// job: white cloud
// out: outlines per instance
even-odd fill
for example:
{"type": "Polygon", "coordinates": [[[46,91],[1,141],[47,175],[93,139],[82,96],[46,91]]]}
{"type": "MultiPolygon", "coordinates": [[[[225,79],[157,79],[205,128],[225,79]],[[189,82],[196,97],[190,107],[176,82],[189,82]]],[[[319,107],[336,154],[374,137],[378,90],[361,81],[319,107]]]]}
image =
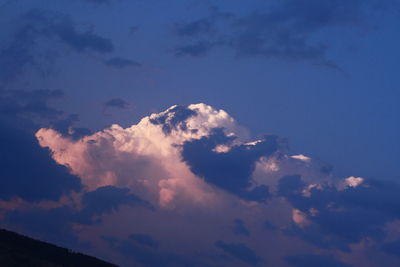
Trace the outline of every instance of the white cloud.
{"type": "Polygon", "coordinates": [[[292,155],[291,158],[297,159],[302,161],[307,162],[311,161],[311,158],[308,157],[301,154],[297,154],[299,155],[292,155]]]}
{"type": "MultiPolygon", "coordinates": [[[[280,266],[288,248],[295,246],[310,249],[311,245],[297,236],[289,236],[282,231],[271,231],[264,228],[265,221],[269,221],[279,229],[289,231],[293,223],[304,231],[318,224],[318,216],[323,216],[325,211],[333,208],[312,206],[302,209],[278,194],[278,186],[283,176],[301,175],[301,184],[295,193],[305,203],[311,203],[315,194],[323,194],[326,188],[345,190],[350,187],[356,187],[364,182],[364,178],[351,176],[342,180],[333,176],[324,163],[301,154],[291,155],[286,151],[280,150],[268,157],[260,157],[250,178],[253,188],[262,185],[267,185],[272,197],[265,203],[244,200],[230,193],[208,183],[202,178],[196,176],[182,158],[182,146],[185,142],[210,136],[214,128],[223,128],[226,136],[237,137],[233,143],[215,145],[213,151],[222,155],[228,153],[237,145],[257,146],[260,141],[249,142],[245,131],[224,110],[218,110],[204,104],[197,104],[186,107],[191,111],[195,111],[196,115],[181,118],[176,105],[163,112],[145,117],[137,124],[127,128],[116,125],[77,140],[73,140],[52,129],[41,129],[35,134],[41,146],[49,148],[55,161],[68,167],[70,171],[80,177],[89,191],[105,185],[128,188],[135,194],[157,206],[157,211],[139,210],[133,207],[124,207],[122,211],[107,215],[99,229],[84,225],[82,233],[91,233],[90,236],[100,236],[105,232],[115,236],[127,237],[132,231],[150,233],[163,243],[180,250],[184,255],[209,250],[218,238],[239,243],[243,242],[261,255],[280,266]],[[237,219],[241,219],[251,235],[246,239],[233,233],[233,221],[237,219]],[[272,236],[279,245],[265,244],[272,236]],[[114,226],[122,221],[121,227],[114,226]],[[177,236],[183,230],[185,235],[177,236]]],[[[169,251],[167,245],[159,250],[169,251]]]]}
{"type": "Polygon", "coordinates": [[[83,183],[91,189],[95,189],[102,186],[109,185],[127,187],[133,190],[140,188],[146,188],[150,195],[156,193],[161,205],[166,207],[176,198],[177,194],[184,195],[192,201],[199,203],[206,203],[213,199],[213,189],[202,180],[195,177],[186,164],[181,161],[180,146],[186,141],[209,135],[214,128],[223,127],[227,135],[240,135],[244,132],[224,110],[217,110],[204,104],[188,105],[189,110],[195,111],[197,115],[187,118],[183,123],[187,124],[184,130],[178,127],[168,134],[164,132],[161,124],[152,123],[153,120],[161,116],[166,116],[166,123],[170,122],[175,115],[174,111],[175,105],[163,112],[145,117],[137,124],[127,128],[116,125],[75,141],[64,136],[52,129],[41,129],[35,134],[42,147],[48,147],[52,152],[52,156],[57,163],[67,166],[73,174],[80,176],[83,183]]]}
{"type": "Polygon", "coordinates": [[[363,183],[364,179],[365,178],[359,177],[349,176],[351,177],[346,178],[345,181],[347,185],[347,186],[352,187],[356,187],[363,183]]]}

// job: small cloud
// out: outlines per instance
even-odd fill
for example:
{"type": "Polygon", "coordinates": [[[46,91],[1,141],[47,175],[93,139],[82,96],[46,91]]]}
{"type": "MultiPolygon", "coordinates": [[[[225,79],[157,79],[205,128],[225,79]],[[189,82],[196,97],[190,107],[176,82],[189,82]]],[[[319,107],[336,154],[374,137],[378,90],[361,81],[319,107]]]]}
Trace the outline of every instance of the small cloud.
{"type": "Polygon", "coordinates": [[[115,108],[126,109],[129,105],[129,103],[123,99],[121,98],[114,98],[105,102],[104,105],[107,108],[111,107],[115,108]]]}
{"type": "Polygon", "coordinates": [[[177,25],[176,34],[180,36],[194,36],[199,34],[210,33],[213,29],[214,24],[212,20],[204,18],[205,19],[201,19],[185,24],[177,25]]]}
{"type": "Polygon", "coordinates": [[[136,33],[139,29],[139,27],[137,26],[133,26],[129,27],[129,32],[132,34],[136,33]]]}
{"type": "Polygon", "coordinates": [[[363,183],[364,179],[365,178],[359,177],[349,176],[351,177],[346,178],[345,181],[347,185],[347,186],[352,187],[356,187],[363,183]]]}
{"type": "Polygon", "coordinates": [[[115,57],[104,61],[105,66],[106,65],[112,67],[118,68],[120,69],[128,67],[140,67],[143,65],[135,61],[123,58],[117,57],[115,57]]]}
{"type": "Polygon", "coordinates": [[[308,162],[312,159],[308,157],[301,154],[297,154],[299,155],[294,155],[290,157],[292,158],[306,162],[308,162]]]}
{"type": "Polygon", "coordinates": [[[175,51],[175,55],[178,56],[187,56],[198,57],[206,55],[209,50],[215,46],[211,43],[205,42],[199,42],[195,43],[181,46],[176,48],[175,51]]]}

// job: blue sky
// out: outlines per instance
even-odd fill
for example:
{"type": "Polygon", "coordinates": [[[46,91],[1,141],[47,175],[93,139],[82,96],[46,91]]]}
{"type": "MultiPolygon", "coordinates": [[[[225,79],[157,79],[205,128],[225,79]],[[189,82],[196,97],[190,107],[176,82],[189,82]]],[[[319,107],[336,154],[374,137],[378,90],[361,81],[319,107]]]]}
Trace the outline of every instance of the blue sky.
{"type": "MultiPolygon", "coordinates": [[[[200,56],[174,56],[177,47],[196,42],[199,38],[190,36],[180,37],[176,34],[178,28],[196,21],[211,18],[213,12],[231,13],[238,17],[248,17],[255,12],[268,13],[267,7],[278,3],[258,1],[244,4],[240,1],[193,2],[189,1],[113,1],[95,4],[88,1],[75,1],[71,3],[58,1],[42,6],[37,2],[11,1],[2,9],[4,25],[10,25],[6,31],[12,31],[21,23],[20,16],[31,9],[46,13],[50,16],[67,16],[78,29],[92,29],[94,33],[110,40],[114,47],[113,52],[103,54],[87,50],[80,52],[71,51],[58,40],[39,38],[33,49],[39,62],[34,71],[29,65],[19,82],[29,83],[30,88],[62,89],[67,95],[60,105],[69,112],[79,114],[83,126],[98,129],[110,123],[131,124],[152,111],[160,111],[173,104],[186,104],[202,102],[226,109],[255,134],[272,133],[287,137],[294,150],[320,158],[332,163],[340,174],[351,171],[366,176],[389,179],[395,179],[398,172],[399,144],[396,137],[400,134],[397,119],[399,111],[396,101],[399,95],[397,68],[399,39],[396,34],[399,28],[398,7],[389,2],[379,9],[372,9],[374,3],[360,4],[347,4],[349,16],[359,16],[348,21],[333,21],[328,21],[321,25],[308,19],[316,25],[305,34],[310,46],[320,43],[324,45],[324,55],[319,59],[306,58],[298,59],[260,55],[238,55],[236,51],[222,45],[200,56]],[[123,98],[131,104],[131,108],[125,112],[114,112],[108,117],[101,113],[101,104],[113,97],[123,98]],[[102,61],[117,56],[142,64],[121,69],[113,69],[103,65],[102,61]],[[323,60],[334,62],[338,67],[323,67],[323,60]]],[[[227,27],[229,23],[220,19],[215,27],[227,27]]],[[[299,20],[306,18],[307,14],[301,9],[297,15],[299,20]]],[[[10,36],[2,41],[6,46],[10,36]]]]}
{"type": "MultiPolygon", "coordinates": [[[[0,93],[1,119],[11,141],[14,129],[20,131],[32,152],[40,149],[34,146],[36,132],[40,129],[52,129],[73,140],[82,140],[90,133],[97,133],[113,124],[129,127],[152,113],[159,113],[176,104],[185,107],[190,104],[205,103],[217,110],[223,109],[246,130],[242,142],[262,139],[265,134],[278,135],[290,149],[285,148],[287,155],[301,154],[332,168],[332,176],[345,178],[351,176],[391,183],[399,181],[400,129],[399,119],[400,77],[398,68],[400,40],[400,7],[397,1],[325,0],[246,1],[200,0],[149,1],[107,0],[39,1],[13,0],[0,3],[0,93]]],[[[103,185],[119,187],[115,189],[106,188],[101,192],[128,194],[122,185],[102,182],[98,184],[85,183],[86,175],[67,165],[72,163],[49,156],[39,168],[50,168],[50,174],[59,177],[59,196],[68,194],[69,190],[89,194],[103,185]],[[83,190],[76,182],[79,177],[83,190]]],[[[12,201],[16,196],[29,201],[55,200],[51,194],[38,195],[13,185],[4,190],[3,200],[12,201]]],[[[213,175],[207,176],[209,171],[218,170],[216,166],[206,171],[198,169],[193,161],[182,156],[182,160],[194,174],[217,186],[221,185],[213,175]]],[[[47,131],[41,146],[47,147],[56,155],[59,148],[49,141],[53,138],[47,131]]],[[[230,254],[238,248],[223,240],[215,245],[230,254]]],[[[127,186],[132,193],[154,205],[151,197],[127,186]]],[[[67,214],[93,217],[91,212],[68,210],[67,214]]],[[[243,187],[227,190],[237,197],[243,197],[243,187]]],[[[217,142],[211,129],[202,142],[217,142]]],[[[123,241],[115,241],[110,246],[123,251],[123,241]]],[[[257,257],[245,253],[250,259],[249,264],[258,263],[257,257]]],[[[45,180],[40,183],[41,192],[49,190],[45,180]]],[[[310,259],[305,256],[285,261],[294,262],[310,259]]],[[[12,177],[13,170],[5,170],[5,177],[12,177]]],[[[294,209],[303,210],[287,197],[294,209]]],[[[334,255],[345,262],[347,257],[334,255]]],[[[221,121],[219,127],[225,127],[225,121],[221,121]]],[[[186,140],[182,147],[194,141],[186,140]]],[[[73,153],[72,158],[81,156],[73,153]]],[[[183,121],[188,118],[176,118],[183,121]]]]}

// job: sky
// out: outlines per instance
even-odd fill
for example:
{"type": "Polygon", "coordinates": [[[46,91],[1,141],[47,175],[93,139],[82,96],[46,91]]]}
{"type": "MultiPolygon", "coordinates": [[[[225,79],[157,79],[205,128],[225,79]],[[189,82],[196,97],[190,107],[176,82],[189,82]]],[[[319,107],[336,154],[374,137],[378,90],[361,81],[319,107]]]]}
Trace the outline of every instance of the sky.
{"type": "Polygon", "coordinates": [[[95,256],[125,266],[400,266],[400,180],[400,122],[400,77],[398,70],[400,39],[400,3],[395,0],[228,0],[62,0],[50,1],[1,0],[0,7],[0,227],[15,231],[95,256]]]}

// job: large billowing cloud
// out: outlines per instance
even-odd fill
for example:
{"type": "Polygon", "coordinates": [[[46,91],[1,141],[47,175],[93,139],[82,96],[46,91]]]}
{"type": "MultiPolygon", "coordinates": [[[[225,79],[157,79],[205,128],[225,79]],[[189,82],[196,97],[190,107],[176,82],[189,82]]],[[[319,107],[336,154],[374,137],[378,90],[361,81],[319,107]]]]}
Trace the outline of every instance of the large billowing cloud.
{"type": "MultiPolygon", "coordinates": [[[[2,202],[4,221],[25,221],[20,227],[29,228],[29,224],[47,223],[54,232],[59,232],[69,244],[80,244],[79,248],[123,265],[164,266],[318,266],[374,266],[381,263],[391,266],[399,265],[397,249],[399,241],[400,185],[386,181],[377,181],[355,176],[335,177],[329,165],[300,154],[291,154],[284,140],[275,136],[268,136],[255,140],[249,140],[247,131],[242,128],[224,110],[218,110],[204,104],[173,106],[163,112],[145,117],[137,124],[127,128],[116,125],[90,135],[79,138],[66,135],[52,128],[43,128],[35,133],[40,145],[51,150],[53,160],[69,169],[72,174],[79,177],[85,188],[82,192],[73,194],[57,203],[40,203],[34,207],[2,202]],[[56,214],[63,221],[53,224],[48,222],[56,214]]],[[[46,229],[34,229],[37,236],[47,237],[46,229]]]]}
{"type": "MultiPolygon", "coordinates": [[[[84,184],[93,189],[108,185],[115,185],[129,188],[142,192],[148,192],[149,196],[159,199],[160,205],[168,205],[173,203],[176,198],[187,198],[194,202],[203,203],[210,202],[216,192],[206,181],[197,178],[195,174],[190,171],[190,167],[182,160],[182,151],[190,152],[189,144],[195,140],[201,141],[203,137],[212,136],[216,129],[223,127],[225,132],[221,135],[233,141],[235,132],[239,129],[235,122],[226,112],[215,110],[208,106],[200,104],[187,107],[175,106],[162,113],[143,118],[138,124],[126,129],[116,125],[102,131],[75,141],[68,138],[53,129],[40,129],[36,135],[42,147],[49,147],[53,153],[53,157],[57,162],[70,168],[71,172],[81,177],[84,184]]],[[[250,177],[241,177],[238,179],[245,179],[250,177]]],[[[243,185],[246,186],[248,182],[244,181],[243,185]]],[[[209,150],[213,153],[218,154],[220,153],[209,150]]]]}

